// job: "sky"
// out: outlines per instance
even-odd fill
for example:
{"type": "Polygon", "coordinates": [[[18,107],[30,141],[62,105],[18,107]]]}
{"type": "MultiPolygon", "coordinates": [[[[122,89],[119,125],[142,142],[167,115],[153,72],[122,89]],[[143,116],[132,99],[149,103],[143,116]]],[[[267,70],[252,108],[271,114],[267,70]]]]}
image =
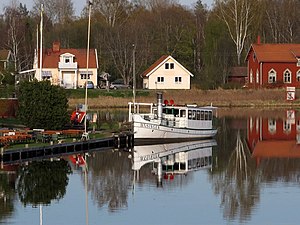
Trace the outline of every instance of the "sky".
{"type": "MultiPolygon", "coordinates": [[[[81,12],[83,8],[86,3],[86,0],[72,0],[74,5],[76,15],[80,15],[81,12]]],[[[32,6],[33,6],[34,0],[18,0],[20,3],[25,4],[26,4],[28,10],[31,10],[32,6]]],[[[191,6],[196,3],[197,0],[179,0],[179,3],[183,5],[190,6],[191,6]]],[[[0,0],[0,15],[1,13],[2,15],[4,6],[6,6],[10,4],[11,0],[0,0]]],[[[207,5],[209,8],[214,0],[202,0],[202,3],[207,5]]]]}

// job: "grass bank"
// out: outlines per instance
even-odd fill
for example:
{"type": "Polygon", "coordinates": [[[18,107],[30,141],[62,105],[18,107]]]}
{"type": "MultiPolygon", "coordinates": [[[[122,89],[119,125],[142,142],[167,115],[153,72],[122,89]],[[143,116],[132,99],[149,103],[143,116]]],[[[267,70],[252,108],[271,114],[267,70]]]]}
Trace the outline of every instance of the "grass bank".
{"type": "MultiPolygon", "coordinates": [[[[223,90],[225,89],[209,90],[190,89],[192,90],[162,90],[164,99],[170,100],[173,99],[176,104],[189,104],[194,103],[200,105],[212,105],[220,107],[296,107],[300,107],[300,90],[296,91],[296,100],[292,101],[286,101],[286,89],[259,89],[255,90],[249,89],[223,90]]],[[[132,101],[132,90],[111,90],[108,92],[105,90],[89,90],[88,95],[88,104],[90,109],[105,108],[118,108],[127,107],[129,101],[132,101]]],[[[156,102],[156,90],[143,90],[141,91],[137,91],[136,102],[156,102]]],[[[84,92],[82,96],[71,94],[69,96],[69,107],[74,109],[77,104],[84,103],[84,92]]]]}

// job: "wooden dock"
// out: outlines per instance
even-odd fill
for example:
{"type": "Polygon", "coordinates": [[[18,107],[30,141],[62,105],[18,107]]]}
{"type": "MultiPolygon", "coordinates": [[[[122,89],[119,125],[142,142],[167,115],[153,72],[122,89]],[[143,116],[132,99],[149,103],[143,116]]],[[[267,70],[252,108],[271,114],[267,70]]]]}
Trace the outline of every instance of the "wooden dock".
{"type": "Polygon", "coordinates": [[[68,155],[79,154],[87,152],[96,151],[102,151],[112,149],[128,149],[133,148],[134,144],[134,137],[132,133],[125,132],[127,133],[120,133],[108,138],[94,139],[84,141],[68,143],[49,145],[41,147],[27,148],[12,150],[4,151],[4,148],[1,148],[0,161],[2,165],[9,164],[22,163],[27,161],[38,160],[42,159],[59,157],[68,155]]]}

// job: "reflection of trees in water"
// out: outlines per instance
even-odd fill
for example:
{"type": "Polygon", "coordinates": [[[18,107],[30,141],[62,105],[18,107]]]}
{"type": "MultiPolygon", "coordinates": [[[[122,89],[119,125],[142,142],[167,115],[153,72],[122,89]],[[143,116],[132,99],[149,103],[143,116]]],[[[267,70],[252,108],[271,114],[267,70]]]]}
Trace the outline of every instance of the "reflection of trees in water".
{"type": "Polygon", "coordinates": [[[14,185],[15,187],[15,174],[0,174],[0,221],[3,221],[11,215],[12,215],[13,211],[14,211],[14,207],[13,203],[15,198],[14,185]]]}
{"type": "Polygon", "coordinates": [[[124,122],[129,119],[128,118],[127,110],[125,114],[123,109],[123,111],[118,110],[106,111],[100,110],[102,111],[99,111],[93,112],[97,114],[97,118],[96,125],[97,129],[100,129],[106,126],[110,129],[111,129],[117,126],[120,122],[124,122]]]}
{"type": "MultiPolygon", "coordinates": [[[[218,168],[212,173],[211,179],[215,193],[221,195],[221,206],[223,209],[224,217],[230,220],[238,219],[241,221],[246,221],[251,215],[252,210],[259,199],[259,183],[255,168],[255,162],[251,158],[251,154],[246,144],[242,139],[240,131],[233,132],[233,130],[225,129],[226,133],[220,134],[225,136],[223,140],[226,140],[224,151],[221,158],[218,158],[218,168]]],[[[219,147],[223,147],[222,143],[218,143],[219,147]]],[[[223,149],[219,150],[223,152],[223,149]]]]}
{"type": "Polygon", "coordinates": [[[56,199],[57,200],[61,199],[65,195],[68,182],[68,174],[71,174],[71,169],[68,163],[64,159],[59,161],[48,161],[32,162],[27,166],[23,167],[19,174],[19,181],[17,187],[18,194],[21,201],[24,205],[31,204],[34,206],[41,204],[50,204],[52,200],[56,199]]]}
{"type": "Polygon", "coordinates": [[[283,159],[277,158],[273,158],[268,159],[265,159],[261,160],[259,165],[260,177],[261,182],[269,183],[276,182],[290,182],[299,185],[300,177],[300,159],[286,158],[281,158],[283,159]]]}
{"type": "Polygon", "coordinates": [[[92,194],[92,196],[97,203],[100,208],[107,204],[110,211],[114,211],[114,210],[127,207],[127,203],[128,189],[130,189],[132,184],[132,176],[131,163],[126,152],[115,152],[110,151],[106,152],[96,153],[93,158],[89,158],[89,182],[88,187],[92,194]]]}

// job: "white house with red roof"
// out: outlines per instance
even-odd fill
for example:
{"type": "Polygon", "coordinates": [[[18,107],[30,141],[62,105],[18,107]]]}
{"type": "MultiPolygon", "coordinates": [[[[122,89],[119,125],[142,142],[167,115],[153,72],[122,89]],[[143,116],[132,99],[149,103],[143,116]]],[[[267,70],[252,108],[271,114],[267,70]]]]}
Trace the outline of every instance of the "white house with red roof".
{"type": "Polygon", "coordinates": [[[98,64],[97,49],[90,49],[89,54],[89,64],[87,69],[87,49],[62,49],[59,42],[54,42],[52,49],[44,49],[42,56],[42,67],[40,71],[40,58],[39,54],[36,54],[33,69],[36,69],[35,77],[38,81],[45,80],[50,80],[53,85],[58,85],[68,89],[75,89],[79,87],[84,87],[87,80],[93,82],[96,87],[97,83],[97,71],[99,67],[98,64]]]}
{"type": "Polygon", "coordinates": [[[259,40],[257,44],[252,44],[246,58],[247,64],[247,86],[251,88],[270,87],[285,87],[287,86],[300,87],[300,44],[261,44],[259,40]]]}
{"type": "Polygon", "coordinates": [[[143,88],[146,89],[190,89],[190,79],[194,75],[190,72],[183,66],[171,56],[164,55],[149,67],[141,76],[143,79],[143,88]]]}

